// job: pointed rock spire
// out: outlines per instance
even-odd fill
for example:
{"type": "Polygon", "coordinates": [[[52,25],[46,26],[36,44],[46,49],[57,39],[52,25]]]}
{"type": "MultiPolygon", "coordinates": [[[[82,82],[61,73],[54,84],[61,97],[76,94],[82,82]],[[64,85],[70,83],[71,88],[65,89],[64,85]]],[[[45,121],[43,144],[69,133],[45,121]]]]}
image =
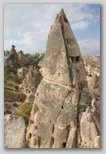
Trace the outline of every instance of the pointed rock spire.
{"type": "Polygon", "coordinates": [[[72,148],[77,146],[76,138],[77,136],[77,118],[78,114],[77,107],[79,100],[79,95],[82,89],[87,86],[86,76],[81,55],[79,47],[63,9],[62,9],[60,13],[58,14],[54,23],[49,33],[48,38],[45,57],[42,62],[42,66],[41,71],[43,78],[36,92],[35,99],[31,113],[29,124],[27,132],[27,139],[29,143],[29,147],[34,148],[72,148]]]}
{"type": "Polygon", "coordinates": [[[79,46],[76,40],[74,35],[67,18],[65,14],[63,9],[62,9],[55,19],[55,22],[52,27],[49,33],[47,44],[45,58],[44,56],[41,72],[44,77],[49,80],[57,82],[61,84],[70,85],[70,67],[74,66],[77,69],[79,69],[79,74],[76,72],[78,75],[78,79],[80,75],[80,83],[78,84],[84,84],[83,87],[86,86],[87,86],[85,70],[84,68],[82,59],[79,46]]]}

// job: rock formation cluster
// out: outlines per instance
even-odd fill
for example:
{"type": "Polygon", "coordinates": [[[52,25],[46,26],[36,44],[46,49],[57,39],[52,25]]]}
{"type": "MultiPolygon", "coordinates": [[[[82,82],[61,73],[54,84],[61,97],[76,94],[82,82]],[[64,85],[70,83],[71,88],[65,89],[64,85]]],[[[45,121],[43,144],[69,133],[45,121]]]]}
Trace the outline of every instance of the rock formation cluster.
{"type": "Polygon", "coordinates": [[[5,58],[4,67],[4,115],[4,147],[7,148],[23,148],[27,147],[26,136],[26,128],[28,124],[30,113],[34,99],[34,95],[42,77],[39,71],[37,66],[37,62],[41,59],[43,54],[41,55],[37,54],[32,56],[33,55],[24,54],[21,50],[20,52],[16,52],[15,47],[13,44],[12,47],[11,51],[8,51],[4,53],[4,60],[5,58]]]}
{"type": "Polygon", "coordinates": [[[5,115],[6,113],[10,114],[20,107],[21,104],[22,106],[22,103],[27,102],[33,103],[34,98],[34,94],[40,82],[42,77],[37,66],[37,61],[38,61],[43,58],[43,53],[42,55],[38,54],[32,55],[28,54],[24,54],[23,51],[16,52],[15,46],[13,44],[11,50],[12,51],[5,51],[4,54],[4,60],[5,58],[4,65],[4,102],[5,100],[4,107],[5,105],[4,111],[5,115]]]}

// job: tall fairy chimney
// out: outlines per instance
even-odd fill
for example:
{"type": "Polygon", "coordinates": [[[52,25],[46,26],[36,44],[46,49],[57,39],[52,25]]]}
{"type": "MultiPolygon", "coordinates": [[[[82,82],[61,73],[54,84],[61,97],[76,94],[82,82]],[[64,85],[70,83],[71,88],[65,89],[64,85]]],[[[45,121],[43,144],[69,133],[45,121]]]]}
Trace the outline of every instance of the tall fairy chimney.
{"type": "Polygon", "coordinates": [[[43,78],[37,90],[35,95],[35,99],[31,113],[26,138],[29,143],[29,147],[34,148],[73,148],[77,146],[77,120],[78,112],[77,108],[79,100],[79,96],[82,89],[87,86],[86,74],[85,71],[80,51],[79,46],[76,40],[66,16],[63,9],[57,16],[54,23],[49,32],[47,44],[45,56],[42,62],[42,66],[41,71],[43,78]]]}

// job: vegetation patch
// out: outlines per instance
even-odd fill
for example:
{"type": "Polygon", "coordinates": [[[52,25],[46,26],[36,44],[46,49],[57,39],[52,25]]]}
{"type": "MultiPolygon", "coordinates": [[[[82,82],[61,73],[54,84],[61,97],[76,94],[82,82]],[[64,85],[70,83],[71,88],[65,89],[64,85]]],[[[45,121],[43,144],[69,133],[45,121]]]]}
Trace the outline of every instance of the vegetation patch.
{"type": "Polygon", "coordinates": [[[29,120],[30,114],[32,107],[32,103],[28,102],[27,103],[23,103],[17,110],[12,113],[14,115],[18,115],[24,118],[25,120],[26,125],[27,125],[29,120]]]}

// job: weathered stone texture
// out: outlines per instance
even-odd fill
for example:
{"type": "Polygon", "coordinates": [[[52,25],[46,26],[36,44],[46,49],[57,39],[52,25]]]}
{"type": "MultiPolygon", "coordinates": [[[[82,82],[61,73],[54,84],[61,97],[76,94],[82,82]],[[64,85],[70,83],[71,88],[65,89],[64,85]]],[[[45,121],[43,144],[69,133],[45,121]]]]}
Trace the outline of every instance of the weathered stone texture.
{"type": "Polygon", "coordinates": [[[25,148],[26,146],[26,137],[25,139],[26,129],[25,122],[23,118],[19,116],[13,115],[5,115],[4,118],[4,147],[7,148],[25,148]]]}
{"type": "Polygon", "coordinates": [[[73,148],[77,147],[77,124],[78,108],[79,97],[82,89],[87,86],[86,76],[83,63],[80,52],[78,44],[70,27],[67,19],[63,10],[61,10],[60,14],[57,15],[54,25],[52,26],[49,34],[48,39],[45,57],[42,61],[42,66],[41,71],[43,78],[37,89],[35,96],[35,100],[32,109],[26,136],[27,140],[29,143],[29,147],[34,148],[73,148]]]}
{"type": "Polygon", "coordinates": [[[38,69],[34,66],[31,65],[28,70],[26,74],[25,72],[26,70],[21,70],[24,71],[24,72],[21,73],[24,74],[25,73],[25,77],[24,80],[23,80],[21,85],[20,86],[20,90],[24,91],[28,96],[29,93],[29,96],[32,92],[34,94],[35,93],[38,86],[42,78],[41,74],[38,69]]]}
{"type": "Polygon", "coordinates": [[[43,79],[38,89],[35,97],[36,97],[31,114],[31,118],[29,124],[30,124],[30,128],[27,137],[28,141],[32,142],[30,144],[31,147],[40,148],[48,148],[52,147],[56,148],[60,148],[64,146],[63,144],[66,144],[69,130],[68,129],[70,126],[70,122],[72,118],[72,120],[75,126],[76,126],[77,122],[76,120],[77,118],[76,111],[77,113],[77,104],[78,98],[76,98],[76,102],[75,101],[73,98],[74,95],[76,97],[76,92],[75,90],[71,91],[71,89],[68,89],[63,86],[63,87],[56,84],[51,84],[51,82],[48,82],[43,79]],[[39,136],[41,139],[41,145],[39,146],[38,140],[39,136]],[[36,144],[34,144],[34,140],[36,140],[36,144]],[[32,123],[32,121],[34,122],[36,123],[32,123]],[[53,142],[51,141],[52,139],[53,141],[53,142]]]}

